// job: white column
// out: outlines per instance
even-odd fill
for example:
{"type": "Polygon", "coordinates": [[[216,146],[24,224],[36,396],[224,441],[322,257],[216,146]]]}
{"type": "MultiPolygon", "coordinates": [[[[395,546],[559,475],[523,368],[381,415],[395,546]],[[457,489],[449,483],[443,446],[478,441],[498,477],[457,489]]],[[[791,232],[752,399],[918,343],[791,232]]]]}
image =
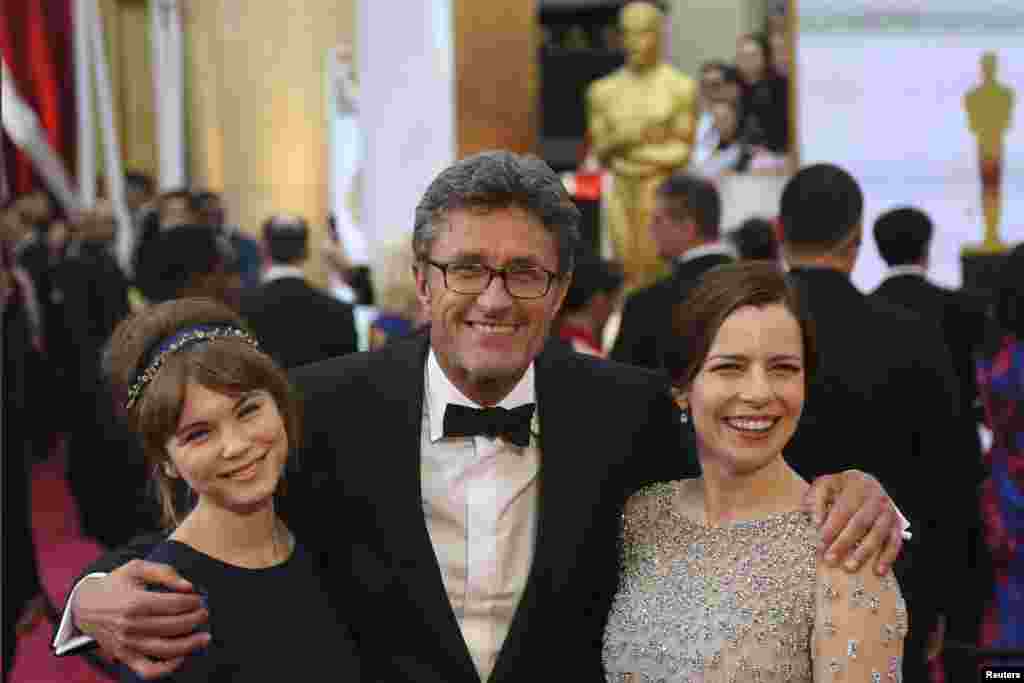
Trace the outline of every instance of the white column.
{"type": "Polygon", "coordinates": [[[453,20],[450,0],[430,0],[396,4],[375,0],[358,0],[357,19],[360,119],[364,122],[365,144],[364,182],[362,200],[362,225],[372,244],[411,235],[416,204],[432,179],[454,161],[456,146],[453,53],[453,20]]]}
{"type": "Polygon", "coordinates": [[[106,186],[117,226],[115,238],[115,252],[118,263],[126,274],[131,275],[131,250],[133,242],[132,222],[125,203],[124,173],[119,142],[114,122],[112,89],[108,69],[102,23],[96,0],[90,0],[88,9],[92,59],[96,89],[96,95],[103,138],[106,186]]]}
{"type": "Polygon", "coordinates": [[[91,23],[90,0],[75,0],[73,8],[75,91],[77,114],[77,175],[79,186],[79,193],[83,208],[90,209],[95,205],[97,172],[96,163],[96,134],[90,73],[91,59],[90,41],[91,23]]]}
{"type": "Polygon", "coordinates": [[[156,114],[159,178],[159,186],[162,191],[186,187],[184,129],[184,77],[182,25],[178,0],[149,0],[154,78],[154,110],[156,114]]]}
{"type": "Polygon", "coordinates": [[[350,197],[355,179],[365,162],[364,145],[364,135],[359,108],[358,88],[353,81],[351,54],[339,54],[339,47],[329,49],[325,71],[327,79],[326,88],[328,103],[329,168],[328,199],[331,210],[334,215],[340,241],[349,259],[355,264],[366,265],[370,262],[369,245],[365,231],[358,223],[349,207],[350,197]]]}

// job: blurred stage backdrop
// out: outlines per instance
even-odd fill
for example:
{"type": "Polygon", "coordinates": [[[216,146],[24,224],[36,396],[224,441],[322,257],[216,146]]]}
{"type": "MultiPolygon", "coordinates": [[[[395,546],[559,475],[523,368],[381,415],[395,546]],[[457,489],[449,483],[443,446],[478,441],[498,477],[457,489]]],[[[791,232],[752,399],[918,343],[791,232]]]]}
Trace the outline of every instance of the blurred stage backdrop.
{"type": "Polygon", "coordinates": [[[864,290],[877,286],[886,269],[869,232],[878,213],[909,202],[927,210],[935,223],[931,275],[938,282],[957,287],[961,282],[960,249],[964,244],[981,242],[985,230],[976,142],[969,129],[962,98],[981,81],[980,57],[989,50],[998,54],[997,80],[1016,91],[1016,103],[1004,144],[1000,236],[1007,245],[1024,240],[1024,121],[1020,99],[1024,93],[1024,4],[1016,0],[871,0],[800,0],[798,7],[797,69],[798,115],[802,162],[833,161],[850,170],[861,182],[866,199],[864,248],[853,279],[864,290]]]}

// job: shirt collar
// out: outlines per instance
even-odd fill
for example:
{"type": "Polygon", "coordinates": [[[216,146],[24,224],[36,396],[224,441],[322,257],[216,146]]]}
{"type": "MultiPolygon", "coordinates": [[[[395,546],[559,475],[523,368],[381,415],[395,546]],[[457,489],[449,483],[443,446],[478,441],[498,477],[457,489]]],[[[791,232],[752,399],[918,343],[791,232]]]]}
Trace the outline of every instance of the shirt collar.
{"type": "Polygon", "coordinates": [[[19,258],[25,250],[39,242],[39,235],[34,231],[33,231],[22,237],[22,239],[17,242],[13,248],[14,257],[19,258]]]}
{"type": "Polygon", "coordinates": [[[275,264],[267,268],[262,275],[262,282],[265,283],[284,278],[296,278],[305,279],[305,272],[300,268],[295,266],[275,264]]]}
{"type": "MultiPolygon", "coordinates": [[[[430,441],[435,442],[442,439],[445,408],[449,403],[477,408],[483,407],[465,396],[448,378],[440,366],[433,348],[429,352],[426,367],[426,396],[425,406],[428,413],[430,432],[430,441]]],[[[535,403],[535,375],[534,364],[531,363],[521,379],[509,394],[497,405],[502,408],[511,409],[530,403],[535,403]]]]}
{"type": "Polygon", "coordinates": [[[704,256],[713,255],[721,255],[736,258],[736,251],[729,244],[719,241],[702,245],[688,250],[678,257],[675,261],[679,264],[688,262],[704,256]]]}
{"type": "Polygon", "coordinates": [[[923,268],[915,264],[906,264],[904,265],[894,266],[887,271],[883,279],[888,279],[894,277],[906,275],[913,275],[925,278],[927,277],[927,271],[923,268]]]}

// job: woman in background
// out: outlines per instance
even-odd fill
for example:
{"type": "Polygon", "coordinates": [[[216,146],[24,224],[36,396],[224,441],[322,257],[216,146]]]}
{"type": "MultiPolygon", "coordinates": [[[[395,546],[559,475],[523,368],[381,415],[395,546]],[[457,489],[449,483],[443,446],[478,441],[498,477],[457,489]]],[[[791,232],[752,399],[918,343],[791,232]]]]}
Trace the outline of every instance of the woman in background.
{"type": "Polygon", "coordinates": [[[993,436],[992,445],[984,456],[990,477],[982,484],[981,503],[987,542],[994,571],[994,596],[987,608],[981,638],[982,647],[1024,649],[1024,243],[1012,250],[1001,268],[995,295],[994,315],[997,326],[977,364],[977,385],[984,409],[985,421],[993,436]]]}
{"type": "Polygon", "coordinates": [[[717,145],[706,158],[699,162],[692,163],[690,168],[691,172],[710,178],[715,178],[730,173],[743,173],[749,170],[752,158],[751,149],[741,137],[740,116],[737,103],[726,101],[711,103],[709,110],[718,139],[717,145]]]}
{"type": "Polygon", "coordinates": [[[376,313],[369,326],[368,348],[374,350],[389,341],[414,332],[424,321],[421,305],[416,295],[415,281],[412,274],[413,254],[407,238],[385,243],[379,247],[376,261],[371,271],[376,313]]]}
{"type": "Polygon", "coordinates": [[[789,150],[789,140],[788,79],[774,71],[771,44],[767,36],[761,32],[742,35],[737,41],[736,64],[740,74],[742,85],[741,91],[742,135],[749,143],[774,155],[783,155],[789,150]]]}
{"type": "Polygon", "coordinates": [[[607,326],[614,312],[620,308],[623,294],[624,274],[619,264],[600,258],[592,248],[581,248],[577,253],[571,283],[556,321],[556,333],[559,339],[570,345],[575,352],[606,358],[604,340],[607,326]]]}

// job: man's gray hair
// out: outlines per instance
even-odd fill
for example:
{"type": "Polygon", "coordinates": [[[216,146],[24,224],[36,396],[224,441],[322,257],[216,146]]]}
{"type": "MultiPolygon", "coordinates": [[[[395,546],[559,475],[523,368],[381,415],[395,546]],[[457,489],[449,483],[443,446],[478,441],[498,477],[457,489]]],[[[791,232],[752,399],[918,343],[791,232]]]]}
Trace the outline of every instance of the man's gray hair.
{"type": "Polygon", "coordinates": [[[556,173],[542,160],[532,155],[519,155],[506,151],[486,151],[459,160],[440,173],[427,188],[416,209],[413,237],[413,250],[417,261],[426,259],[439,230],[444,227],[448,212],[461,209],[486,211],[510,208],[520,208],[539,220],[558,240],[558,271],[561,276],[572,270],[576,251],[580,241],[579,228],[580,213],[556,173]]]}

